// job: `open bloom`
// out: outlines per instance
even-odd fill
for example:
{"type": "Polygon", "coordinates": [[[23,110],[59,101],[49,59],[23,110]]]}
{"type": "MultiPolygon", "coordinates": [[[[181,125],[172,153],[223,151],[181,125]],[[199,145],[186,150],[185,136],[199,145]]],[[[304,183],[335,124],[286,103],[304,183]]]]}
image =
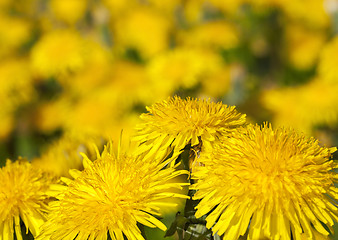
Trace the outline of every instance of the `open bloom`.
{"type": "Polygon", "coordinates": [[[199,160],[205,166],[197,166],[192,177],[199,180],[190,188],[197,190],[194,199],[201,199],[197,207],[196,217],[200,217],[206,214],[207,228],[212,228],[212,232],[223,235],[225,239],[237,239],[248,231],[248,239],[281,239],[290,240],[292,235],[293,239],[319,239],[315,236],[325,236],[329,235],[328,229],[332,231],[333,220],[338,221],[337,206],[338,191],[334,185],[337,175],[333,170],[336,166],[330,158],[331,154],[337,149],[319,146],[317,141],[312,138],[309,139],[290,130],[280,128],[273,130],[268,124],[262,127],[250,125],[246,128],[242,128],[229,140],[216,144],[211,152],[202,154],[199,160]]]}
{"type": "Polygon", "coordinates": [[[37,239],[72,240],[76,237],[77,240],[90,239],[107,239],[108,231],[112,240],[124,240],[124,236],[129,240],[140,240],[144,239],[137,225],[139,223],[149,227],[158,227],[165,231],[166,226],[154,216],[159,216],[161,207],[166,207],[174,205],[166,200],[170,197],[187,198],[184,194],[174,193],[175,188],[181,189],[183,185],[188,185],[187,183],[171,182],[174,178],[187,172],[183,170],[177,171],[173,168],[162,169],[165,163],[159,164],[134,155],[130,152],[125,154],[119,152],[115,157],[111,144],[109,144],[93,163],[84,155],[84,171],[73,170],[72,174],[75,180],[64,178],[64,182],[69,186],[55,185],[53,194],[60,200],[51,203],[51,213],[47,222],[42,226],[42,233],[37,239]]]}
{"type": "Polygon", "coordinates": [[[209,144],[219,137],[228,135],[238,127],[245,124],[245,115],[237,112],[234,106],[228,106],[221,103],[222,102],[215,103],[208,100],[193,99],[189,98],[183,100],[179,97],[175,97],[155,104],[150,107],[147,107],[148,113],[140,115],[143,122],[137,126],[138,133],[134,140],[141,142],[140,150],[146,152],[150,155],[155,154],[160,155],[166,152],[169,146],[174,147],[176,152],[180,151],[189,143],[193,146],[200,144],[200,140],[204,145],[209,144]]]}
{"type": "Polygon", "coordinates": [[[46,214],[48,211],[47,205],[49,200],[48,199],[47,191],[53,179],[46,175],[40,170],[33,168],[29,162],[21,159],[13,163],[7,159],[6,166],[0,169],[0,239],[9,240],[14,240],[14,231],[17,240],[22,240],[22,236],[20,224],[20,219],[23,221],[28,233],[28,230],[35,236],[40,233],[39,228],[46,220],[46,214]]]}

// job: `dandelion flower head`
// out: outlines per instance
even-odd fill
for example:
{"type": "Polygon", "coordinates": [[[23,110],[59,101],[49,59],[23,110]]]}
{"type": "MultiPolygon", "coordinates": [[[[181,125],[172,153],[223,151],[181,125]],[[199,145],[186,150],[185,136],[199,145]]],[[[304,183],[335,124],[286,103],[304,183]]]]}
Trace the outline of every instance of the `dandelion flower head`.
{"type": "Polygon", "coordinates": [[[36,92],[35,92],[33,87],[32,80],[29,68],[29,63],[27,59],[21,58],[9,58],[4,61],[0,61],[0,100],[2,103],[2,108],[10,111],[14,111],[17,107],[30,101],[36,96],[36,92]]]}
{"type": "Polygon", "coordinates": [[[307,83],[296,87],[289,87],[277,89],[274,89],[263,92],[262,97],[262,104],[274,114],[274,124],[281,126],[289,126],[303,132],[310,133],[313,129],[315,127],[319,125],[325,125],[334,126],[338,120],[338,109],[335,104],[338,100],[338,95],[336,94],[338,90],[338,83],[330,83],[320,78],[315,78],[307,83]],[[316,98],[316,102],[312,100],[316,98]],[[325,98],[321,96],[325,95],[325,98]]]}
{"type": "Polygon", "coordinates": [[[337,83],[338,81],[338,75],[336,69],[336,63],[338,59],[337,55],[338,51],[338,38],[336,35],[331,41],[326,44],[321,53],[318,65],[318,71],[321,77],[325,80],[331,83],[337,83]]]}
{"type": "Polygon", "coordinates": [[[169,48],[169,36],[172,25],[172,19],[167,18],[150,7],[140,6],[138,7],[131,8],[123,14],[119,16],[113,27],[116,36],[117,48],[121,49],[128,48],[136,49],[142,58],[147,59],[152,57],[169,48]],[[149,41],[149,39],[153,39],[153,41],[149,41]]]}
{"type": "Polygon", "coordinates": [[[50,2],[50,6],[51,10],[56,17],[56,18],[61,20],[69,24],[74,24],[85,15],[86,10],[87,6],[87,2],[86,1],[76,0],[51,0],[50,2]]]}
{"type": "Polygon", "coordinates": [[[194,199],[201,199],[197,207],[196,217],[200,217],[206,214],[207,228],[212,228],[213,232],[223,236],[227,239],[237,239],[248,231],[248,239],[291,239],[291,234],[296,239],[316,239],[315,235],[326,236],[330,234],[323,225],[332,232],[333,220],[338,221],[336,202],[338,195],[338,191],[334,185],[337,175],[332,171],[336,166],[330,158],[332,153],[337,149],[333,148],[320,147],[315,139],[302,136],[293,131],[281,128],[273,129],[266,124],[262,127],[249,125],[246,129],[242,128],[229,140],[219,142],[210,153],[203,152],[199,160],[204,166],[196,167],[192,177],[199,180],[190,188],[197,190],[194,199]]]}
{"type": "Polygon", "coordinates": [[[154,216],[160,216],[160,208],[170,206],[173,204],[164,200],[169,197],[187,198],[186,196],[170,191],[171,188],[180,188],[188,183],[183,183],[171,182],[170,180],[187,172],[183,170],[177,171],[173,168],[162,169],[164,163],[158,164],[153,161],[148,161],[132,154],[121,153],[119,150],[117,156],[113,152],[112,144],[110,142],[102,153],[98,155],[98,159],[93,162],[84,156],[84,171],[73,170],[72,175],[76,180],[64,179],[68,186],[55,185],[55,189],[56,193],[60,190],[60,194],[56,194],[59,201],[55,201],[50,205],[52,210],[49,219],[42,228],[42,233],[37,239],[81,239],[107,239],[108,231],[111,239],[124,240],[123,234],[128,240],[139,240],[144,239],[137,225],[139,223],[149,227],[157,227],[166,231],[166,226],[154,216]]]}
{"type": "Polygon", "coordinates": [[[14,238],[14,231],[17,240],[22,240],[22,236],[20,224],[20,218],[29,232],[28,229],[35,237],[39,232],[39,228],[46,220],[46,215],[48,211],[48,207],[47,206],[49,199],[47,192],[51,183],[53,183],[53,179],[38,169],[34,169],[29,162],[22,159],[20,159],[15,162],[7,160],[6,165],[0,169],[0,180],[1,184],[0,189],[0,239],[13,240],[14,238]]]}
{"type": "MultiPolygon", "coordinates": [[[[153,58],[149,63],[147,67],[147,71],[151,82],[163,85],[164,83],[170,89],[176,89],[180,87],[187,88],[191,88],[197,85],[200,79],[205,78],[218,71],[223,67],[222,60],[219,56],[212,51],[209,51],[202,48],[180,47],[171,51],[160,54],[153,58]],[[162,82],[158,80],[162,78],[162,82]]],[[[165,92],[165,89],[158,89],[165,92]]]]}
{"type": "Polygon", "coordinates": [[[288,19],[294,22],[298,21],[303,23],[313,28],[317,27],[318,28],[323,28],[328,27],[331,23],[329,12],[325,8],[325,4],[323,4],[323,1],[311,0],[307,1],[307,5],[306,9],[304,8],[303,1],[299,0],[294,1],[292,0],[287,0],[283,1],[277,1],[280,8],[287,18],[288,19]]]}
{"type": "Polygon", "coordinates": [[[220,102],[216,103],[206,100],[188,98],[183,100],[179,97],[174,97],[155,104],[150,107],[147,107],[148,113],[141,115],[142,123],[137,126],[138,134],[134,139],[142,143],[140,149],[147,151],[151,149],[150,153],[159,150],[164,150],[157,153],[165,151],[171,145],[178,151],[182,149],[189,143],[193,146],[199,144],[200,138],[204,145],[210,143],[220,136],[228,134],[241,125],[245,124],[245,115],[238,112],[234,106],[229,106],[225,105],[220,102]]]}
{"type": "Polygon", "coordinates": [[[304,69],[309,69],[315,65],[320,53],[323,46],[326,40],[326,37],[323,31],[309,29],[300,24],[291,24],[287,26],[286,31],[287,51],[288,59],[291,64],[296,68],[301,70],[304,69]]]}
{"type": "Polygon", "coordinates": [[[98,137],[77,134],[71,133],[66,133],[59,139],[53,142],[43,151],[39,157],[32,160],[32,164],[36,167],[42,168],[44,172],[47,172],[53,175],[61,177],[61,176],[70,177],[69,172],[70,169],[77,169],[81,170],[83,168],[82,163],[82,157],[80,154],[81,152],[85,153],[90,156],[94,156],[95,152],[92,145],[96,144],[101,146],[104,145],[99,143],[103,140],[98,137]]]}
{"type": "Polygon", "coordinates": [[[225,49],[230,49],[236,47],[238,44],[239,35],[238,31],[235,26],[228,22],[224,21],[220,21],[216,20],[217,21],[209,21],[205,23],[197,25],[197,26],[187,31],[183,31],[179,35],[179,41],[188,46],[195,47],[200,47],[218,49],[220,48],[225,49]]]}
{"type": "Polygon", "coordinates": [[[61,76],[65,76],[71,72],[75,72],[81,70],[84,66],[86,62],[86,56],[88,55],[86,51],[86,42],[77,32],[70,30],[53,30],[55,31],[48,32],[44,35],[39,40],[34,46],[31,52],[31,62],[33,71],[42,76],[42,77],[61,76]]]}
{"type": "Polygon", "coordinates": [[[0,18],[0,33],[1,37],[0,52],[1,59],[5,56],[11,56],[13,51],[17,50],[30,39],[32,30],[32,26],[30,22],[20,17],[13,17],[2,13],[1,11],[0,18]]]}

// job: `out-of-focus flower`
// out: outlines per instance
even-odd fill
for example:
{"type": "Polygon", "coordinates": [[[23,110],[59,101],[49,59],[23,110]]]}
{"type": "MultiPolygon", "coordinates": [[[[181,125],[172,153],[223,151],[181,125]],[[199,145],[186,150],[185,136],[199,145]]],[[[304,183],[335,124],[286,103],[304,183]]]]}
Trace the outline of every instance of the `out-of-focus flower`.
{"type": "Polygon", "coordinates": [[[70,30],[56,30],[49,32],[42,36],[39,40],[34,46],[31,52],[31,57],[32,67],[35,72],[39,75],[46,78],[53,76],[59,76],[66,75],[72,72],[78,71],[84,67],[88,55],[87,48],[85,41],[77,32],[70,30]]]}
{"type": "Polygon", "coordinates": [[[48,102],[44,102],[37,106],[33,115],[33,122],[35,127],[39,130],[46,133],[50,133],[56,130],[61,129],[63,128],[71,103],[68,98],[64,97],[48,102]]]}
{"type": "Polygon", "coordinates": [[[204,19],[204,11],[217,12],[222,12],[227,15],[230,16],[236,15],[240,9],[243,3],[247,1],[248,0],[206,0],[208,1],[200,0],[186,0],[188,1],[183,1],[184,7],[183,11],[184,11],[185,16],[186,20],[190,23],[196,24],[200,24],[204,19]]]}
{"type": "Polygon", "coordinates": [[[0,100],[2,104],[2,108],[7,110],[13,111],[22,104],[26,103],[35,97],[36,92],[34,90],[32,83],[33,82],[30,69],[29,68],[29,63],[26,59],[14,58],[9,59],[5,59],[2,61],[0,61],[0,100]]]}
{"type": "Polygon", "coordinates": [[[69,24],[75,24],[79,19],[83,18],[86,11],[87,5],[87,0],[50,0],[49,4],[52,11],[56,18],[61,20],[69,24]]]}
{"type": "Polygon", "coordinates": [[[16,13],[13,15],[20,15],[28,17],[26,20],[30,19],[31,20],[32,20],[37,17],[37,13],[41,8],[41,4],[40,0],[27,0],[23,1],[10,1],[10,13],[16,13]]]}
{"type": "Polygon", "coordinates": [[[201,141],[203,145],[210,145],[216,138],[227,135],[236,129],[237,127],[245,124],[245,115],[238,113],[234,106],[229,106],[225,105],[220,102],[214,103],[209,100],[192,99],[188,98],[184,100],[178,97],[174,97],[164,101],[153,104],[151,107],[147,107],[148,113],[141,115],[142,122],[137,127],[137,136],[134,137],[134,140],[140,143],[139,151],[148,152],[149,155],[161,156],[166,154],[169,146],[175,147],[175,151],[178,152],[190,143],[191,146],[198,145],[201,141]]]}
{"type": "Polygon", "coordinates": [[[0,114],[0,139],[2,140],[6,139],[13,129],[14,125],[14,114],[11,113],[13,112],[7,112],[3,110],[2,110],[0,114]]]}
{"type": "Polygon", "coordinates": [[[127,12],[132,9],[133,9],[139,5],[139,1],[137,0],[131,0],[127,1],[123,0],[104,0],[102,1],[105,7],[107,7],[110,13],[112,19],[114,20],[117,18],[122,16],[127,12]]]}
{"type": "Polygon", "coordinates": [[[150,0],[148,1],[156,10],[165,14],[167,14],[167,16],[172,16],[172,15],[177,13],[177,11],[181,6],[182,8],[182,0],[160,1],[162,0],[150,0]]]}
{"type": "Polygon", "coordinates": [[[19,49],[22,45],[28,41],[31,36],[31,29],[32,31],[31,23],[24,18],[8,16],[0,13],[0,57],[11,55],[15,51],[19,49]]]}
{"type": "Polygon", "coordinates": [[[56,141],[51,144],[47,149],[42,152],[41,156],[32,160],[32,164],[36,167],[42,169],[43,171],[59,177],[63,176],[70,177],[69,172],[70,169],[82,169],[82,157],[79,153],[84,153],[90,156],[94,156],[95,149],[93,147],[94,144],[99,146],[100,138],[91,136],[78,135],[74,136],[74,134],[68,133],[56,141]]]}
{"type": "Polygon", "coordinates": [[[140,120],[139,117],[139,113],[131,110],[131,109],[128,110],[130,111],[126,110],[124,112],[114,119],[112,119],[111,125],[108,130],[101,134],[103,136],[107,139],[109,138],[112,139],[118,139],[121,135],[121,131],[123,134],[123,139],[120,140],[122,144],[126,146],[130,144],[131,144],[130,138],[131,139],[135,134],[135,128],[136,124],[138,124],[140,120]]]}
{"type": "Polygon", "coordinates": [[[320,56],[318,67],[318,71],[320,76],[325,80],[329,82],[337,83],[338,81],[337,65],[338,57],[338,35],[331,40],[331,41],[326,44],[320,56]]]}
{"type": "Polygon", "coordinates": [[[66,131],[81,134],[95,135],[100,135],[106,138],[117,135],[119,135],[120,129],[123,128],[128,127],[128,132],[131,123],[135,123],[138,118],[133,113],[131,108],[135,105],[130,105],[130,103],[121,101],[120,93],[117,94],[114,85],[105,85],[107,86],[95,89],[87,96],[79,99],[68,106],[66,113],[67,118],[64,118],[63,126],[66,131]]]}
{"type": "Polygon", "coordinates": [[[104,47],[98,43],[92,40],[87,39],[86,44],[86,55],[83,56],[84,60],[84,66],[80,69],[72,74],[63,77],[58,79],[58,81],[65,90],[65,95],[69,95],[79,97],[85,97],[89,94],[94,90],[106,85],[111,79],[112,69],[111,71],[113,59],[112,55],[109,50],[104,47]]]}
{"type": "Polygon", "coordinates": [[[223,66],[222,68],[215,72],[201,79],[201,93],[207,96],[212,97],[221,97],[225,95],[228,91],[230,89],[231,83],[231,76],[232,70],[233,72],[232,66],[223,66]]]}
{"type": "Polygon", "coordinates": [[[172,24],[170,20],[153,9],[149,7],[141,6],[134,9],[130,9],[126,15],[121,16],[114,24],[115,39],[116,43],[116,48],[124,49],[129,48],[137,50],[143,58],[147,59],[165,50],[169,47],[169,32],[172,24]]]}
{"type": "Polygon", "coordinates": [[[282,0],[245,0],[245,2],[250,4],[251,5],[256,9],[263,11],[267,9],[268,8],[274,7],[278,7],[279,6],[281,1],[284,1],[282,0]]]}
{"type": "Polygon", "coordinates": [[[240,9],[240,7],[248,0],[208,0],[212,5],[215,8],[225,12],[227,14],[236,14],[240,9]]]}
{"type": "Polygon", "coordinates": [[[279,5],[280,9],[284,12],[285,16],[293,21],[296,21],[312,27],[324,28],[330,26],[330,17],[328,12],[326,11],[324,1],[326,0],[308,0],[306,3],[306,9],[304,6],[304,2],[301,0],[287,0],[283,1],[279,1],[279,5]]]}
{"type": "Polygon", "coordinates": [[[90,135],[90,134],[97,135],[103,134],[105,136],[114,123],[113,120],[117,118],[121,113],[123,106],[119,105],[118,96],[110,95],[111,93],[109,90],[105,91],[104,89],[100,89],[92,92],[87,98],[81,98],[76,102],[70,105],[66,112],[67,112],[67,117],[63,125],[66,131],[73,132],[77,132],[80,134],[84,133],[90,135]]]}
{"type": "Polygon", "coordinates": [[[9,0],[0,0],[0,7],[3,9],[5,9],[10,5],[11,1],[9,0]]]}
{"type": "Polygon", "coordinates": [[[321,31],[309,30],[300,25],[290,23],[286,25],[286,45],[288,57],[292,65],[299,69],[307,69],[313,66],[318,58],[320,52],[326,40],[325,33],[321,31]]]}
{"type": "Polygon", "coordinates": [[[42,233],[37,239],[71,239],[75,238],[82,239],[107,239],[108,231],[111,239],[124,239],[123,235],[128,239],[144,239],[137,225],[139,223],[152,228],[157,227],[166,231],[166,226],[155,217],[161,215],[160,208],[173,205],[163,200],[166,198],[187,198],[187,196],[171,192],[170,188],[181,188],[187,183],[170,182],[170,180],[187,172],[182,170],[177,171],[173,168],[162,169],[166,162],[160,164],[152,159],[146,159],[134,154],[132,150],[126,152],[119,152],[115,155],[110,142],[100,156],[99,152],[96,160],[92,163],[85,155],[84,160],[84,172],[75,171],[71,172],[75,180],[65,179],[68,187],[60,185],[54,189],[61,191],[54,195],[60,200],[49,204],[52,210],[48,221],[42,226],[42,233]]]}
{"type": "Polygon", "coordinates": [[[129,61],[116,61],[110,66],[111,72],[110,81],[107,85],[111,90],[112,94],[120,96],[120,104],[128,106],[132,106],[135,104],[139,104],[143,102],[150,103],[154,102],[155,97],[157,94],[153,93],[158,89],[152,89],[152,84],[149,80],[144,65],[137,64],[129,61]]]}
{"type": "Polygon", "coordinates": [[[180,32],[178,38],[178,42],[182,45],[192,47],[213,48],[217,49],[221,48],[224,49],[228,49],[236,47],[239,41],[239,35],[238,31],[235,26],[228,22],[224,21],[211,21],[202,23],[189,30],[180,32]]]}
{"type": "Polygon", "coordinates": [[[26,59],[12,58],[0,61],[0,102],[2,103],[2,107],[0,115],[0,139],[6,138],[13,128],[15,123],[15,116],[17,109],[25,104],[27,104],[36,97],[36,93],[33,87],[32,82],[31,73],[29,69],[29,64],[26,59]]]}
{"type": "Polygon", "coordinates": [[[15,235],[17,240],[22,240],[22,236],[20,222],[20,218],[25,226],[32,234],[35,238],[40,232],[40,227],[46,220],[46,215],[48,211],[47,205],[50,197],[47,194],[50,184],[54,182],[52,178],[38,169],[33,168],[29,162],[22,159],[20,159],[13,163],[8,159],[5,166],[0,169],[0,179],[1,183],[0,190],[0,239],[13,240],[15,235]]]}
{"type": "Polygon", "coordinates": [[[183,47],[185,48],[177,48],[173,50],[157,56],[151,60],[147,67],[147,70],[150,80],[154,86],[158,86],[157,90],[160,95],[161,96],[171,95],[178,87],[191,88],[197,85],[201,79],[207,77],[221,69],[223,65],[220,55],[216,54],[215,52],[203,49],[192,49],[183,47]]]}
{"type": "Polygon", "coordinates": [[[311,133],[314,127],[325,124],[326,125],[331,125],[337,122],[338,118],[338,108],[336,103],[338,102],[338,82],[334,84],[333,83],[329,83],[318,78],[313,80],[308,83],[301,86],[269,90],[263,93],[262,98],[263,105],[274,114],[274,123],[279,126],[290,126],[300,131],[311,133]]]}
{"type": "Polygon", "coordinates": [[[191,23],[196,23],[200,21],[202,19],[202,15],[203,13],[201,8],[203,4],[204,0],[194,0],[196,1],[190,0],[186,0],[188,1],[182,1],[183,3],[183,10],[184,16],[187,22],[193,24],[191,23]]]}
{"type": "Polygon", "coordinates": [[[207,228],[212,228],[213,233],[223,235],[225,239],[236,240],[248,231],[248,239],[290,239],[292,234],[293,239],[316,239],[315,235],[327,236],[329,233],[325,226],[332,232],[332,226],[338,219],[336,201],[338,197],[338,191],[334,185],[338,175],[334,171],[336,165],[330,158],[336,148],[321,147],[315,139],[299,135],[294,131],[281,128],[273,130],[270,125],[258,126],[250,125],[246,128],[242,128],[233,134],[231,138],[224,141],[219,141],[210,152],[201,154],[199,160],[202,164],[194,169],[192,178],[198,181],[190,188],[197,190],[193,198],[201,200],[197,206],[196,217],[201,217],[206,214],[207,228]]]}

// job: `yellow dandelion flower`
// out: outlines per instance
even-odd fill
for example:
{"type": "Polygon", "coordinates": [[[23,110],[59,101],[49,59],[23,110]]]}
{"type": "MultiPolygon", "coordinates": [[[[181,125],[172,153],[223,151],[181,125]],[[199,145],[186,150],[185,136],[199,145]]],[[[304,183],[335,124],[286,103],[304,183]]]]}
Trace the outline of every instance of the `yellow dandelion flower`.
{"type": "Polygon", "coordinates": [[[247,0],[244,2],[248,3],[254,7],[254,8],[259,10],[263,8],[264,9],[265,7],[265,9],[269,7],[278,7],[280,6],[280,2],[284,0],[247,0]]]}
{"type": "Polygon", "coordinates": [[[301,86],[268,90],[262,94],[262,102],[266,108],[273,112],[274,116],[274,124],[281,126],[289,126],[303,132],[310,133],[313,129],[315,127],[319,125],[326,125],[333,126],[338,120],[338,109],[335,103],[338,103],[338,97],[337,93],[338,89],[338,83],[329,83],[319,78],[317,78],[301,86]]]}
{"type": "Polygon", "coordinates": [[[286,42],[288,58],[292,65],[299,69],[307,69],[311,67],[315,64],[320,52],[320,51],[324,44],[326,39],[324,31],[320,31],[311,29],[308,29],[303,26],[299,24],[290,23],[286,25],[286,42]]]}
{"type": "Polygon", "coordinates": [[[223,67],[214,73],[202,79],[201,80],[201,93],[207,96],[220,97],[224,96],[227,93],[231,86],[231,81],[233,78],[232,76],[236,68],[235,64],[232,66],[228,66],[224,65],[223,67]]]}
{"type": "Polygon", "coordinates": [[[163,199],[170,197],[187,198],[186,195],[179,194],[169,191],[170,187],[181,189],[186,183],[171,182],[170,180],[187,172],[183,170],[177,171],[173,168],[163,169],[164,163],[160,164],[133,154],[133,150],[127,153],[119,151],[115,156],[111,142],[103,151],[93,163],[86,156],[83,163],[85,168],[83,172],[73,170],[72,174],[75,180],[65,179],[68,187],[60,185],[54,188],[62,191],[55,196],[60,200],[52,203],[49,219],[42,228],[42,234],[36,239],[71,239],[75,238],[80,240],[87,239],[107,239],[108,232],[112,240],[124,240],[123,234],[128,239],[140,240],[144,239],[137,225],[139,223],[149,227],[157,227],[165,231],[166,226],[154,216],[160,216],[160,208],[173,205],[163,199]]]}
{"type": "Polygon", "coordinates": [[[107,131],[109,131],[114,123],[112,121],[120,116],[124,106],[123,104],[121,105],[117,98],[117,95],[112,94],[111,88],[100,88],[93,92],[84,98],[80,98],[75,104],[70,104],[67,109],[67,117],[64,122],[64,127],[67,131],[72,132],[78,132],[83,134],[94,135],[106,135],[107,131]]]}
{"type": "Polygon", "coordinates": [[[199,0],[191,1],[193,0],[188,0],[183,2],[183,10],[184,16],[188,23],[199,23],[199,22],[202,17],[202,12],[203,14],[202,7],[204,2],[203,0],[199,0]]]}
{"type": "Polygon", "coordinates": [[[321,53],[318,65],[318,71],[320,75],[323,79],[328,81],[331,82],[338,82],[338,74],[336,70],[336,64],[338,60],[338,36],[335,36],[330,42],[326,44],[321,53]]]}
{"type": "Polygon", "coordinates": [[[231,15],[236,14],[236,13],[239,9],[247,0],[209,0],[212,5],[218,9],[222,10],[223,11],[227,14],[231,15]]]}
{"type": "Polygon", "coordinates": [[[325,10],[325,0],[308,0],[306,9],[304,6],[304,2],[301,0],[285,0],[283,1],[276,1],[279,7],[284,13],[288,18],[294,21],[301,22],[309,26],[321,28],[329,27],[330,23],[330,17],[329,13],[325,10]]]}
{"type": "Polygon", "coordinates": [[[14,114],[10,112],[5,112],[7,111],[2,110],[0,114],[0,138],[1,140],[5,140],[11,132],[13,130],[15,121],[14,114]]]}
{"type": "Polygon", "coordinates": [[[35,72],[43,77],[57,76],[62,75],[66,75],[70,72],[78,71],[84,67],[86,60],[87,52],[85,40],[76,32],[71,30],[54,30],[43,35],[41,39],[35,44],[31,52],[31,61],[32,67],[35,72]]]}
{"type": "Polygon", "coordinates": [[[41,156],[32,160],[32,164],[36,167],[43,169],[44,172],[47,172],[57,176],[63,176],[70,177],[69,172],[70,169],[82,169],[82,157],[80,154],[80,152],[86,153],[88,155],[94,155],[94,149],[90,146],[94,143],[98,145],[101,139],[99,138],[84,136],[79,136],[79,133],[76,137],[74,134],[68,133],[63,136],[59,139],[51,144],[42,152],[41,156]]]}
{"type": "Polygon", "coordinates": [[[34,125],[36,128],[43,132],[50,133],[63,126],[67,117],[67,107],[68,109],[70,104],[68,96],[64,95],[57,99],[53,99],[53,101],[46,102],[42,102],[41,105],[37,106],[35,111],[33,115],[34,125]]]}
{"type": "Polygon", "coordinates": [[[31,74],[30,74],[28,61],[24,59],[11,58],[0,61],[0,101],[2,104],[2,109],[0,115],[0,139],[5,139],[12,130],[14,126],[16,116],[16,112],[18,108],[23,104],[25,104],[33,99],[37,95],[33,87],[32,82],[31,74]]]}
{"type": "Polygon", "coordinates": [[[182,6],[181,5],[182,1],[180,0],[163,1],[159,0],[149,0],[149,3],[158,11],[167,15],[167,16],[174,15],[178,8],[182,6]]]}
{"type": "Polygon", "coordinates": [[[228,49],[233,48],[237,46],[239,41],[239,35],[238,31],[232,23],[224,21],[210,21],[198,25],[190,30],[181,32],[178,37],[178,42],[188,46],[197,47],[215,48],[216,49],[221,48],[228,49]]]}
{"type": "Polygon", "coordinates": [[[33,81],[29,67],[29,63],[27,59],[15,58],[12,58],[0,61],[0,100],[2,103],[2,109],[15,110],[19,106],[24,103],[28,102],[35,97],[36,93],[34,90],[32,82],[33,81]]]}
{"type": "Polygon", "coordinates": [[[19,17],[13,17],[7,16],[3,14],[0,14],[0,37],[1,35],[0,44],[0,57],[11,55],[13,54],[13,51],[17,50],[25,43],[30,39],[32,30],[31,22],[23,18],[19,17]]]}
{"type": "Polygon", "coordinates": [[[205,145],[209,144],[217,138],[223,135],[227,135],[239,126],[245,124],[245,115],[237,112],[234,106],[229,106],[225,105],[220,102],[214,103],[209,100],[192,99],[190,98],[183,100],[179,97],[174,97],[164,101],[156,103],[150,107],[147,107],[148,113],[140,115],[143,122],[137,126],[137,135],[133,140],[141,142],[140,151],[147,152],[151,155],[156,153],[159,156],[166,153],[169,146],[175,147],[175,151],[178,152],[185,147],[189,142],[193,146],[199,144],[200,140],[205,145]]]}
{"type": "Polygon", "coordinates": [[[87,6],[87,1],[79,0],[51,0],[50,3],[49,2],[52,11],[57,18],[69,24],[74,24],[85,15],[86,10],[87,6]]]}
{"type": "Polygon", "coordinates": [[[338,198],[338,191],[334,185],[337,175],[333,170],[336,165],[330,158],[336,148],[321,147],[315,139],[299,135],[295,131],[282,128],[272,129],[269,125],[259,126],[250,125],[246,128],[242,128],[229,140],[219,141],[209,153],[202,153],[199,160],[205,166],[197,166],[193,173],[193,179],[199,179],[191,188],[197,190],[193,198],[202,199],[197,206],[196,218],[206,214],[207,228],[212,228],[213,233],[224,235],[225,239],[237,239],[248,231],[248,239],[281,239],[290,240],[292,235],[294,240],[305,239],[315,239],[316,234],[324,236],[330,235],[325,226],[332,231],[333,220],[338,221],[336,202],[338,198]]]}
{"type": "Polygon", "coordinates": [[[33,168],[29,162],[21,159],[13,163],[7,159],[6,166],[0,169],[0,180],[1,184],[0,189],[0,239],[11,240],[15,239],[14,232],[17,240],[22,240],[22,235],[20,225],[20,218],[25,225],[28,233],[28,229],[34,237],[40,233],[39,227],[46,221],[46,215],[48,211],[48,195],[46,194],[52,181],[53,180],[40,170],[33,168]]]}
{"type": "Polygon", "coordinates": [[[84,68],[74,74],[68,76],[64,78],[60,78],[58,79],[63,88],[67,90],[74,95],[84,97],[88,96],[93,90],[106,85],[107,83],[111,81],[112,65],[112,55],[109,50],[98,43],[90,40],[86,42],[86,55],[84,56],[86,60],[86,64],[84,68]]]}
{"type": "Polygon", "coordinates": [[[111,16],[114,19],[128,12],[128,10],[133,9],[139,5],[139,4],[138,0],[132,0],[128,1],[122,0],[103,0],[102,2],[107,9],[108,9],[111,16]]]}
{"type": "Polygon", "coordinates": [[[120,61],[122,60],[114,62],[110,67],[111,71],[111,83],[106,85],[111,89],[112,94],[119,96],[120,102],[128,106],[132,106],[136,103],[145,101],[151,103],[154,97],[150,90],[149,91],[150,86],[145,69],[143,65],[133,63],[129,61],[120,61]],[[130,94],[125,94],[127,92],[130,94]]]}
{"type": "Polygon", "coordinates": [[[139,7],[130,9],[127,13],[119,16],[118,20],[114,22],[114,26],[117,48],[133,48],[139,51],[140,55],[145,58],[150,58],[159,53],[165,50],[169,47],[169,35],[172,23],[170,19],[162,15],[154,9],[150,7],[141,6],[139,7]],[[150,38],[153,41],[149,41],[150,38]]]}
{"type": "Polygon", "coordinates": [[[176,89],[180,87],[190,88],[195,86],[198,84],[199,80],[205,78],[218,71],[223,67],[222,59],[219,55],[212,51],[204,49],[183,47],[181,48],[177,48],[172,51],[169,51],[155,57],[151,60],[147,66],[147,71],[151,82],[155,85],[165,86],[161,92],[161,93],[172,90],[169,95],[176,89]]]}

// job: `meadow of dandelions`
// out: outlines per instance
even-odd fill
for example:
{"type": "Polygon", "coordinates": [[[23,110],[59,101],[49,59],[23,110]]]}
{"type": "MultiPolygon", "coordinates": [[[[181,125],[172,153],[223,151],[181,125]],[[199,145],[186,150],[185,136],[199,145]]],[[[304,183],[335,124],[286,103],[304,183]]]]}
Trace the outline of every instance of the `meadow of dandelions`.
{"type": "Polygon", "coordinates": [[[337,151],[338,141],[338,0],[258,0],[16,0],[0,0],[0,240],[95,240],[205,240],[270,239],[275,240],[336,239],[338,235],[337,151]]]}
{"type": "MultiPolygon", "coordinates": [[[[0,188],[1,219],[0,232],[1,239],[22,239],[22,226],[36,239],[95,239],[140,240],[147,239],[144,228],[158,228],[166,232],[167,228],[160,218],[167,208],[175,209],[179,203],[175,199],[201,200],[193,205],[195,220],[206,219],[206,229],[212,230],[208,233],[195,231],[199,239],[213,239],[218,238],[235,240],[245,236],[249,239],[322,239],[333,233],[334,221],[338,220],[337,204],[338,192],[334,185],[338,177],[334,169],[338,166],[332,159],[332,155],[337,149],[320,146],[317,140],[286,128],[275,128],[266,123],[262,126],[247,123],[244,114],[239,113],[234,107],[205,100],[187,98],[183,99],[176,96],[155,104],[148,108],[149,112],[141,115],[142,122],[137,128],[135,138],[129,142],[129,147],[123,147],[122,134],[115,149],[111,140],[103,146],[102,153],[93,141],[96,158],[90,158],[82,152],[83,170],[69,169],[70,178],[62,177],[47,171],[37,163],[32,164],[22,158],[12,163],[9,159],[0,172],[0,179],[3,183],[0,188]],[[183,155],[186,150],[189,154],[183,155]]],[[[177,237],[185,240],[188,233],[183,233],[177,237]]],[[[183,214],[183,218],[188,220],[188,216],[183,214]]]]}

